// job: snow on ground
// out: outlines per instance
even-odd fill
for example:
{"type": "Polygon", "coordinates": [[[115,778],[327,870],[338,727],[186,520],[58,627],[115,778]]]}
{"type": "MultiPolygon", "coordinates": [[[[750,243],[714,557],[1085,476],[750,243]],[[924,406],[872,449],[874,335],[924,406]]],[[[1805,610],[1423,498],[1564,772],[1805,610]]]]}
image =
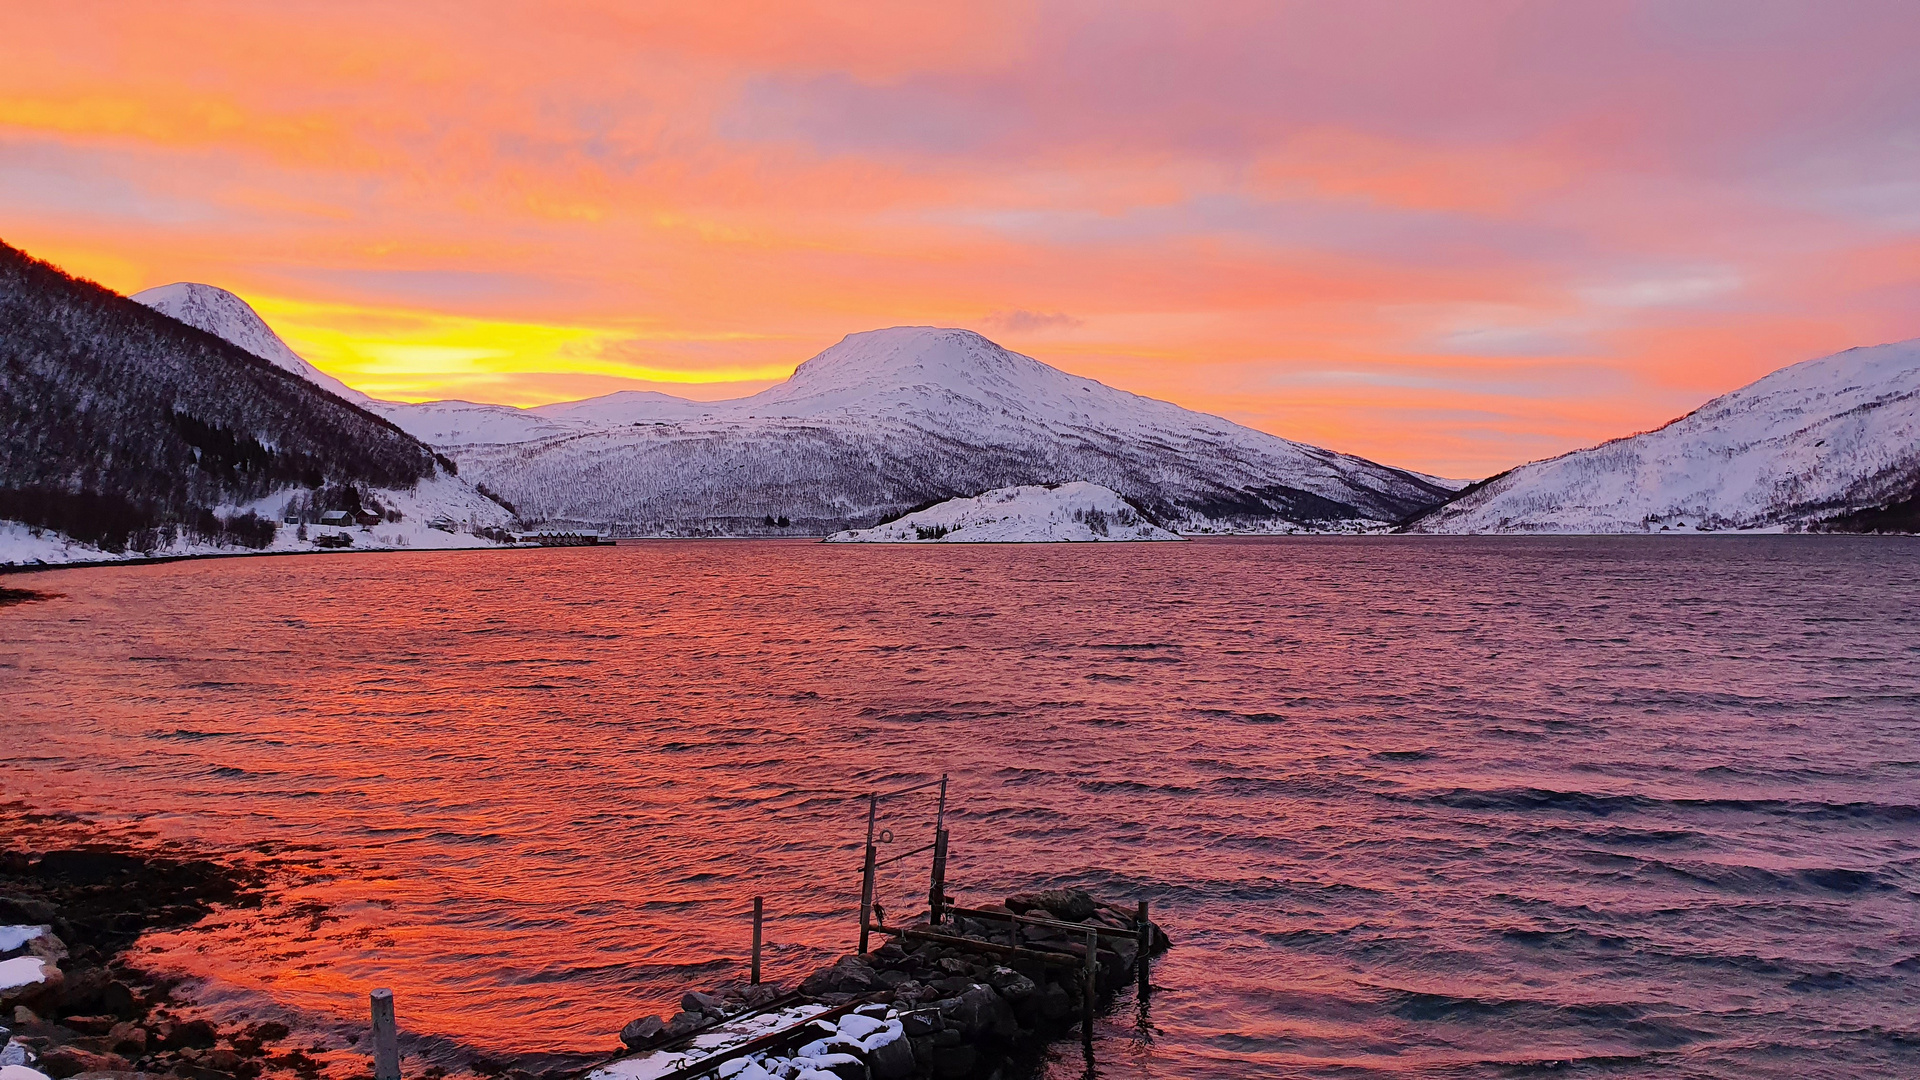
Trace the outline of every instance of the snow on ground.
{"type": "Polygon", "coordinates": [[[22,956],[0,962],[0,990],[13,990],[45,981],[45,973],[46,961],[39,957],[29,956],[22,956]]]}
{"type": "Polygon", "coordinates": [[[1093,483],[1078,482],[1053,486],[1032,485],[997,489],[972,498],[956,498],[869,529],[843,531],[827,538],[827,542],[848,543],[992,542],[1008,543],[1122,541],[1170,541],[1182,538],[1151,523],[1114,491],[1093,483]]]}
{"type": "Polygon", "coordinates": [[[265,549],[249,549],[180,539],[165,547],[149,551],[110,552],[48,530],[34,529],[18,522],[0,521],[0,566],[50,566],[171,557],[294,552],[323,550],[315,541],[322,537],[347,536],[352,542],[341,550],[457,549],[494,547],[494,541],[473,534],[476,528],[509,529],[512,517],[505,509],[453,477],[437,474],[411,490],[377,489],[373,493],[383,507],[400,511],[402,520],[365,527],[356,525],[342,528],[306,525],[307,539],[300,539],[298,526],[282,522],[283,511],[294,491],[283,491],[246,505],[215,508],[218,515],[229,518],[249,511],[281,524],[273,541],[265,549]],[[452,532],[431,526],[435,521],[452,526],[452,532]]]}
{"type": "Polygon", "coordinates": [[[1920,340],[1853,350],[1789,366],[1710,402],[1659,429],[1520,467],[1417,520],[1411,531],[1438,533],[1601,533],[1777,531],[1799,527],[1849,509],[1886,504],[1909,496],[1920,477],[1920,340]]]}
{"type": "MultiPolygon", "coordinates": [[[[788,1054],[766,1052],[746,1054],[716,1066],[714,1073],[723,1080],[771,1080],[779,1076],[796,1080],[840,1080],[842,1069],[858,1069],[863,1076],[869,1067],[859,1057],[830,1049],[830,1045],[853,1044],[868,1056],[906,1037],[898,1011],[874,1004],[834,1020],[814,1019],[806,1032],[815,1038],[788,1054]]],[[[690,1044],[670,1050],[647,1051],[612,1062],[590,1072],[585,1080],[651,1080],[771,1033],[781,1031],[828,1010],[824,1006],[807,1004],[733,1020],[695,1036],[690,1044]]],[[[892,1057],[911,1069],[912,1055],[901,1044],[892,1057]]]]}
{"type": "Polygon", "coordinates": [[[43,925],[0,925],[0,953],[11,952],[21,947],[28,942],[40,938],[49,932],[50,927],[43,925]]]}

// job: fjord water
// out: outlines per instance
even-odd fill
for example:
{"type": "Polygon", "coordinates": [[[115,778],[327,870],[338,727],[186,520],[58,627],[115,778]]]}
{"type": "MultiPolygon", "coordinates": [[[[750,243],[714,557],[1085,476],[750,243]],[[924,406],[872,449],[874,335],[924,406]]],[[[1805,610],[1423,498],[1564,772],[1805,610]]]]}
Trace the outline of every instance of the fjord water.
{"type": "MultiPolygon", "coordinates": [[[[197,993],[214,1009],[283,1010],[314,1033],[359,1020],[371,986],[392,985],[419,1060],[459,1064],[471,1050],[524,1058],[611,1047],[621,1023],[744,970],[747,898],[767,896],[771,973],[789,980],[852,945],[866,791],[952,773],[953,891],[965,902],[1058,883],[1151,903],[1177,944],[1155,968],[1148,1040],[1129,996],[1098,1027],[1099,1076],[1506,1076],[1557,1067],[1612,1076],[1834,1077],[1920,1073],[1920,544],[1896,538],[1296,539],[1060,547],[852,547],[782,542],[666,542],[598,549],[256,559],[52,572],[21,580],[62,597],[0,610],[0,776],[12,809],[71,815],[90,831],[249,853],[274,868],[270,901],[146,943],[150,964],[204,978],[197,993]]],[[[917,857],[882,879],[881,899],[897,914],[925,901],[917,857]]],[[[928,805],[904,800],[883,819],[901,852],[923,838],[928,805]]],[[[1082,1076],[1078,1045],[1068,1044],[1047,1075],[1082,1076]]]]}

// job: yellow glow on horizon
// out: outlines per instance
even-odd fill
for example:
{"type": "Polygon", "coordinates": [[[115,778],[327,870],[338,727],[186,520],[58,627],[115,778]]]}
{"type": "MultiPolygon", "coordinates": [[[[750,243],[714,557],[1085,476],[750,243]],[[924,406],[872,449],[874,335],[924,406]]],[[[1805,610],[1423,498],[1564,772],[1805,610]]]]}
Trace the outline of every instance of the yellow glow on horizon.
{"type": "Polygon", "coordinates": [[[419,401],[442,399],[464,387],[478,388],[471,396],[493,403],[526,407],[590,395],[546,388],[528,375],[582,376],[688,386],[769,382],[786,378],[793,371],[793,363],[686,367],[646,361],[651,346],[672,342],[750,340],[756,335],[655,332],[629,327],[533,323],[409,309],[361,306],[255,295],[247,299],[290,347],[323,371],[364,392],[386,400],[419,401]]]}

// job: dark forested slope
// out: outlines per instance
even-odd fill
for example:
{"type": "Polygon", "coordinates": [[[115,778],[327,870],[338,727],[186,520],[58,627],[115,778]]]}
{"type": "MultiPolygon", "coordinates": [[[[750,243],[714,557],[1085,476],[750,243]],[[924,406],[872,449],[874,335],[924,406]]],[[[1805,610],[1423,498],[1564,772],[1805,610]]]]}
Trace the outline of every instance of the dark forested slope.
{"type": "Polygon", "coordinates": [[[437,468],[434,452],[391,424],[229,343],[0,243],[0,518],[46,527],[117,551],[150,535],[184,530],[259,547],[273,527],[256,519],[220,518],[213,512],[296,486],[325,489],[411,488],[437,468]]]}

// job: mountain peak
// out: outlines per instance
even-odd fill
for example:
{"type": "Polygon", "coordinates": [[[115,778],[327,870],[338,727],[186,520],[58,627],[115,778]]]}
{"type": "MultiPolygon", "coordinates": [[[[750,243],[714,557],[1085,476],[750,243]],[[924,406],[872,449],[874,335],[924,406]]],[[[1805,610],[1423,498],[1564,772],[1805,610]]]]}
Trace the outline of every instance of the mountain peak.
{"type": "Polygon", "coordinates": [[[291,349],[243,298],[227,290],[201,283],[179,282],[138,292],[131,299],[183,323],[219,337],[276,366],[320,386],[345,399],[364,404],[370,398],[317,369],[291,349]]]}
{"type": "Polygon", "coordinates": [[[799,366],[787,381],[746,400],[754,411],[773,407],[813,414],[851,409],[891,411],[901,403],[969,403],[976,408],[1027,410],[1054,399],[1078,398],[1096,387],[1109,394],[1114,391],[1009,350],[970,329],[919,326],[901,326],[852,334],[799,366]]]}

